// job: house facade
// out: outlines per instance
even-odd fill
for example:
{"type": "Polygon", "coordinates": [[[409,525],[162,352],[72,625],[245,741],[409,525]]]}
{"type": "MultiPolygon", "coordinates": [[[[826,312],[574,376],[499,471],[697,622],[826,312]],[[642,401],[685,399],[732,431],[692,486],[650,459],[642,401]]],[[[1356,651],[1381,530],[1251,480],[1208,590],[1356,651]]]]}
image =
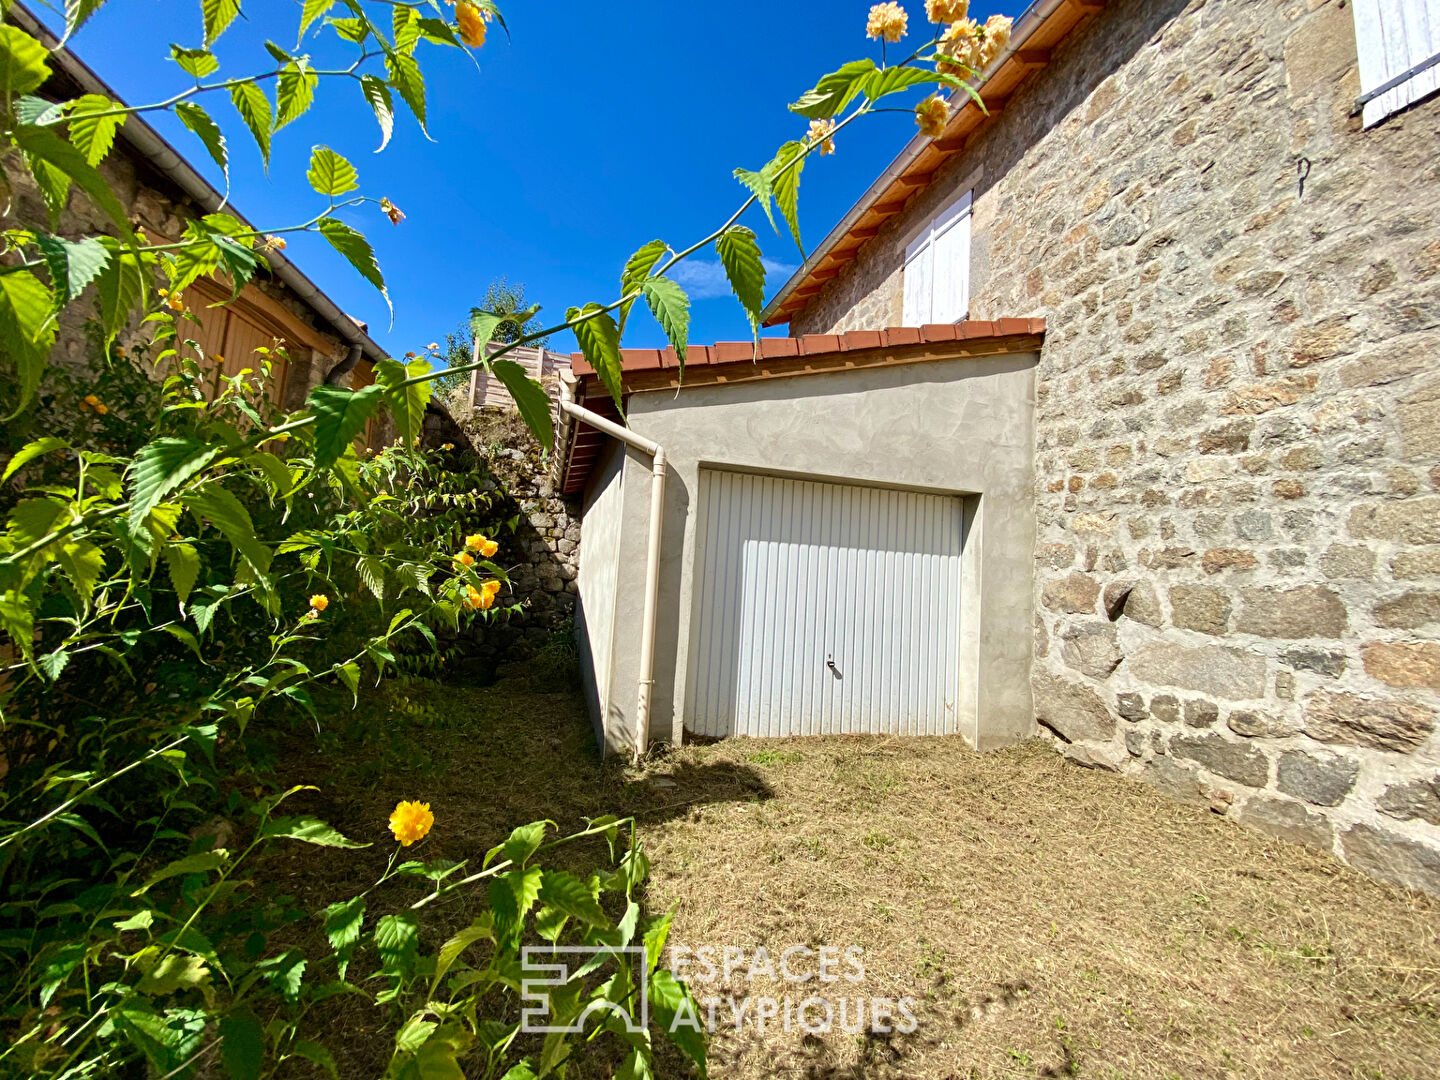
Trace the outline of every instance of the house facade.
{"type": "Polygon", "coordinates": [[[802,336],[969,319],[1044,318],[1046,330],[1035,371],[1031,676],[1035,717],[1076,761],[1130,774],[1281,836],[1320,848],[1380,877],[1440,893],[1440,257],[1440,98],[1434,97],[1440,6],[1431,0],[1067,0],[1034,4],[982,91],[991,115],[963,107],[939,140],[914,142],[769,305],[766,321],[802,336]]]}

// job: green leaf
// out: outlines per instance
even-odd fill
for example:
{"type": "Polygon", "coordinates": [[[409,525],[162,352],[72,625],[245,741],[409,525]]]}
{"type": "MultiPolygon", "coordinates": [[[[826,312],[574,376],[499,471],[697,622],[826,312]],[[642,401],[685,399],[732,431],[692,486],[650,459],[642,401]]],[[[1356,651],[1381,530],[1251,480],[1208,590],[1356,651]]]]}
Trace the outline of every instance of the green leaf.
{"type": "Polygon", "coordinates": [[[706,1043],[699,1011],[687,986],[676,979],[669,970],[660,968],[651,975],[648,983],[649,997],[654,1016],[660,1027],[677,1047],[688,1056],[695,1065],[702,1080],[707,1077],[706,1043]],[[698,1026],[691,1026],[690,1019],[699,1021],[698,1026]]]}
{"type": "Polygon", "coordinates": [[[393,315],[393,307],[371,245],[361,233],[335,218],[325,217],[318,222],[317,227],[322,235],[364,278],[380,291],[393,315]]]}
{"type": "Polygon", "coordinates": [[[130,499],[129,520],[133,531],[142,528],[151,511],[184,483],[203,469],[219,454],[221,447],[209,445],[195,437],[169,437],[156,440],[138,450],[130,477],[130,499]]]}
{"type": "Polygon", "coordinates": [[[421,434],[426,408],[432,393],[431,382],[421,382],[406,386],[405,382],[412,377],[430,373],[432,368],[428,361],[417,357],[406,365],[392,359],[383,359],[375,365],[375,384],[383,388],[385,399],[396,425],[397,433],[406,448],[414,445],[421,434]]]}
{"type": "Polygon", "coordinates": [[[260,838],[272,839],[289,838],[324,847],[355,849],[369,847],[371,843],[354,841],[346,837],[333,826],[313,816],[276,817],[269,820],[259,834],[260,838]]]}
{"type": "Polygon", "coordinates": [[[241,7],[240,0],[201,0],[204,32],[204,43],[207,47],[213,44],[240,12],[241,7]]]}
{"type": "Polygon", "coordinates": [[[317,145],[313,147],[307,178],[315,191],[332,198],[358,188],[358,173],[347,159],[325,146],[317,145]]]}
{"type": "Polygon", "coordinates": [[[862,81],[861,88],[864,94],[873,102],[885,96],[922,84],[931,84],[943,82],[945,77],[936,71],[906,66],[894,66],[872,72],[862,81]]]}
{"type": "Polygon", "coordinates": [[[643,936],[647,964],[646,973],[647,977],[657,969],[661,955],[668,938],[676,907],[672,907],[667,913],[649,922],[643,936]]]}
{"type": "Polygon", "coordinates": [[[269,488],[274,496],[282,497],[292,489],[292,476],[289,467],[275,455],[265,452],[256,452],[250,456],[250,463],[262,472],[269,488]]]}
{"type": "Polygon", "coordinates": [[[146,291],[147,275],[140,260],[132,253],[121,250],[117,241],[103,236],[100,241],[110,251],[111,259],[97,281],[97,296],[107,349],[121,330],[128,325],[131,312],[143,301],[146,291]]]}
{"type": "Polygon", "coordinates": [[[764,170],[758,172],[737,168],[733,175],[753,194],[764,211],[773,230],[778,231],[771,207],[772,197],[771,180],[764,170]]]}
{"type": "Polygon", "coordinates": [[[277,115],[275,126],[276,132],[300,117],[311,107],[319,77],[310,67],[307,57],[287,62],[277,80],[277,115]]]}
{"type": "Polygon", "coordinates": [[[229,852],[224,849],[213,850],[189,855],[174,861],[150,875],[142,886],[130,895],[135,896],[142,895],[159,882],[178,876],[216,871],[227,866],[230,860],[229,852]]]}
{"type": "Polygon", "coordinates": [[[543,820],[516,827],[505,841],[490,850],[485,857],[484,865],[488,866],[497,855],[517,866],[523,866],[543,842],[548,828],[552,826],[554,822],[543,820]]]}
{"type": "Polygon", "coordinates": [[[110,252],[98,239],[91,237],[73,241],[43,233],[36,233],[34,241],[46,263],[58,306],[74,301],[101,272],[110,260],[110,252]]]}
{"type": "Polygon", "coordinates": [[[811,119],[823,119],[833,117],[840,113],[861,90],[865,81],[876,68],[872,59],[849,62],[836,71],[823,76],[812,90],[807,92],[796,102],[789,106],[790,110],[811,119]]]}
{"type": "Polygon", "coordinates": [[[392,10],[392,35],[395,48],[403,53],[409,54],[413,52],[420,35],[419,12],[409,6],[397,4],[392,10]]]}
{"type": "Polygon", "coordinates": [[[367,102],[371,107],[382,132],[382,142],[375,152],[384,150],[391,138],[393,131],[393,101],[388,84],[376,76],[367,74],[360,77],[360,87],[367,102]]]}
{"type": "Polygon", "coordinates": [[[195,546],[190,543],[168,543],[163,549],[171,582],[177,594],[179,602],[182,607],[186,604],[198,578],[200,567],[200,556],[195,546]]]}
{"type": "Polygon", "coordinates": [[[265,1051],[264,1033],[261,1024],[253,1012],[246,1006],[231,1011],[221,1018],[217,1029],[221,1039],[221,1061],[228,1080],[259,1080],[264,1063],[265,1051]]]}
{"type": "Polygon", "coordinates": [[[302,39],[307,29],[319,18],[329,11],[337,0],[304,0],[301,20],[297,42],[302,39]]]}
{"type": "Polygon", "coordinates": [[[610,392],[619,410],[623,416],[621,360],[619,331],[612,317],[597,304],[591,302],[582,309],[572,308],[567,311],[567,321],[573,323],[572,328],[586,361],[593,367],[602,382],[610,392]],[[575,322],[584,316],[592,316],[581,322],[575,322]]]}
{"type": "Polygon", "coordinates": [[[539,866],[509,871],[491,878],[487,890],[487,896],[494,919],[497,936],[501,941],[513,941],[517,939],[525,918],[537,900],[543,875],[539,866]]]}
{"type": "Polygon", "coordinates": [[[361,670],[358,664],[352,661],[341,664],[337,663],[333,666],[333,670],[337,676],[351,692],[354,704],[358,706],[358,693],[361,670]]]}
{"type": "MultiPolygon", "coordinates": [[[[638,290],[641,283],[649,277],[654,268],[669,250],[664,241],[656,239],[648,243],[635,252],[626,262],[621,278],[621,296],[625,297],[638,290]]],[[[620,306],[619,329],[622,338],[629,312],[635,300],[629,300],[620,306]]]]}
{"type": "Polygon", "coordinates": [[[378,600],[383,602],[385,595],[385,581],[384,564],[379,558],[368,556],[359,556],[355,563],[357,574],[365,586],[378,600]]]}
{"type": "Polygon", "coordinates": [[[315,432],[315,465],[317,469],[328,469],[343,456],[346,450],[361,433],[382,402],[383,388],[375,383],[358,391],[352,391],[339,387],[321,385],[312,390],[307,403],[316,417],[315,432]]]}
{"type": "Polygon", "coordinates": [[[515,402],[522,418],[541,444],[547,454],[553,446],[553,422],[550,397],[540,383],[530,378],[523,368],[516,362],[503,358],[491,362],[490,370],[503,384],[515,402]]]}
{"type": "Polygon", "coordinates": [[[220,62],[209,49],[192,49],[184,48],[176,44],[171,44],[171,58],[183,71],[192,76],[197,82],[219,70],[220,62]]]}
{"type": "Polygon", "coordinates": [[[759,316],[764,306],[765,272],[761,254],[754,232],[744,226],[732,225],[716,241],[716,249],[734,293],[740,301],[758,335],[759,316]]]}
{"type": "Polygon", "coordinates": [[[261,582],[265,583],[273,553],[258,540],[249,513],[234,495],[217,483],[209,483],[184,497],[182,502],[195,517],[209,521],[244,559],[261,582]]]}
{"type": "Polygon", "coordinates": [[[116,115],[100,115],[113,112],[118,105],[102,95],[86,94],[72,102],[68,122],[69,139],[85,155],[88,165],[97,166],[107,156],[113,144],[115,134],[126,119],[123,113],[116,115]]]}
{"type": "Polygon", "coordinates": [[[790,141],[782,145],[775,157],[763,170],[771,177],[776,203],[790,228],[791,233],[803,260],[805,256],[798,219],[798,204],[800,181],[806,157],[805,145],[797,141],[790,141]]]}
{"type": "Polygon", "coordinates": [[[198,137],[211,157],[221,169],[228,183],[228,157],[226,140],[219,126],[200,105],[183,101],[175,106],[176,117],[194,134],[198,137]]]}
{"type": "Polygon", "coordinates": [[[666,334],[674,349],[682,370],[687,358],[689,318],[689,299],[681,286],[669,278],[661,276],[649,279],[643,284],[643,291],[650,310],[666,334]]]}
{"type": "Polygon", "coordinates": [[[104,572],[105,566],[104,554],[99,548],[83,540],[64,543],[56,558],[62,571],[74,586],[87,610],[97,584],[104,572]]]}
{"type": "Polygon", "coordinates": [[[550,907],[593,926],[608,926],[608,920],[586,883],[568,872],[551,870],[545,873],[537,897],[550,907]]]}
{"type": "Polygon", "coordinates": [[[521,1061],[505,1073],[501,1080],[539,1080],[529,1061],[521,1061]]]}
{"type": "Polygon", "coordinates": [[[440,19],[423,17],[418,20],[420,36],[433,43],[460,48],[464,47],[448,23],[440,19]]]}
{"type": "Polygon", "coordinates": [[[412,964],[418,949],[418,925],[414,913],[407,912],[382,916],[377,923],[374,935],[375,946],[381,957],[386,970],[392,972],[404,972],[412,964]]]}
{"type": "Polygon", "coordinates": [[[354,897],[347,901],[334,903],[327,907],[324,914],[324,929],[332,949],[338,953],[349,948],[359,941],[362,931],[366,907],[364,895],[354,897]]]}
{"type": "Polygon", "coordinates": [[[168,996],[182,989],[197,989],[209,983],[212,974],[206,962],[200,957],[195,955],[171,953],[158,961],[135,985],[136,992],[150,996],[168,996]]]}
{"type": "Polygon", "coordinates": [[[299,1040],[294,1043],[293,1051],[294,1055],[305,1059],[321,1068],[331,1077],[338,1080],[339,1074],[337,1064],[329,1050],[321,1044],[307,1040],[299,1040]]]}
{"type": "Polygon", "coordinates": [[[48,357],[56,336],[57,324],[53,316],[54,297],[50,290],[28,271],[18,270],[0,274],[0,353],[8,354],[15,366],[19,384],[19,397],[11,416],[17,414],[31,399],[40,383],[48,357]]]}
{"type": "Polygon", "coordinates": [[[262,88],[253,82],[242,82],[231,86],[230,93],[233,104],[252,135],[260,150],[267,172],[270,156],[272,121],[272,112],[269,100],[262,88]]]}
{"type": "Polygon", "coordinates": [[[414,57],[404,53],[391,51],[387,52],[385,62],[390,84],[410,108],[416,117],[423,131],[427,131],[426,106],[424,81],[418,64],[414,57]]]}
{"type": "Polygon", "coordinates": [[[91,15],[103,5],[104,0],[66,0],[64,7],[66,20],[65,40],[73,35],[88,19],[91,15]]]}
{"type": "Polygon", "coordinates": [[[15,26],[8,24],[0,24],[0,99],[9,100],[38,89],[51,74],[47,62],[48,52],[40,42],[15,26]]]}
{"type": "Polygon", "coordinates": [[[15,548],[26,547],[48,537],[60,519],[68,510],[68,505],[57,498],[46,497],[20,500],[11,510],[8,522],[7,535],[15,548]]]}
{"type": "Polygon", "coordinates": [[[108,184],[75,146],[61,138],[50,128],[25,125],[18,125],[11,131],[12,137],[25,153],[28,162],[42,161],[50,169],[59,171],[84,192],[112,220],[124,241],[134,243],[134,236],[126,211],[108,184]]]}
{"type": "Polygon", "coordinates": [[[7,481],[21,468],[35,459],[59,449],[68,448],[69,444],[63,439],[51,436],[35,440],[25,445],[12,456],[0,477],[0,483],[7,481]]]}
{"type": "Polygon", "coordinates": [[[507,316],[481,310],[477,308],[471,310],[470,327],[474,340],[481,349],[481,357],[487,356],[482,347],[493,341],[496,331],[506,321],[507,316]]]}

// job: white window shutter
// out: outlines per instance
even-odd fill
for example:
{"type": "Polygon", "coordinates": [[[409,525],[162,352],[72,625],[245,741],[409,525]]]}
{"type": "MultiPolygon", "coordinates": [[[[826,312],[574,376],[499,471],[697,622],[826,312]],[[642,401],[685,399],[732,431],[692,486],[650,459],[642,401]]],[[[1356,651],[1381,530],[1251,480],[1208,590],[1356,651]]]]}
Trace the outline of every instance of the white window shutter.
{"type": "Polygon", "coordinates": [[[1440,13],[1440,0],[1351,0],[1354,12],[1362,98],[1398,80],[1395,86],[1367,101],[1364,106],[1364,124],[1367,128],[1440,88],[1440,13]]]}
{"type": "Polygon", "coordinates": [[[932,317],[934,322],[951,323],[967,318],[969,306],[970,241],[971,237],[971,194],[967,194],[936,221],[935,236],[932,242],[934,270],[932,317]]]}
{"type": "Polygon", "coordinates": [[[907,247],[905,264],[903,272],[903,305],[902,322],[904,326],[917,327],[932,322],[933,264],[933,250],[930,227],[928,225],[923,233],[907,247]]]}

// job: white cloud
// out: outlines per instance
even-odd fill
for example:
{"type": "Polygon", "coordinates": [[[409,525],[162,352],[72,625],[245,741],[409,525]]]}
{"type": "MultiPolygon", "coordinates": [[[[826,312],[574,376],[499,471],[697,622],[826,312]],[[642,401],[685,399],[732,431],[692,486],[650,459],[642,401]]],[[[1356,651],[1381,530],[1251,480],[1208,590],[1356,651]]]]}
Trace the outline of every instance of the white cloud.
{"type": "MultiPolygon", "coordinates": [[[[731,296],[732,292],[722,264],[717,260],[707,260],[691,257],[682,261],[672,268],[669,275],[683,287],[693,300],[711,299],[731,296]]],[[[767,292],[772,292],[796,270],[795,266],[764,257],[761,261],[767,273],[767,292]]]]}

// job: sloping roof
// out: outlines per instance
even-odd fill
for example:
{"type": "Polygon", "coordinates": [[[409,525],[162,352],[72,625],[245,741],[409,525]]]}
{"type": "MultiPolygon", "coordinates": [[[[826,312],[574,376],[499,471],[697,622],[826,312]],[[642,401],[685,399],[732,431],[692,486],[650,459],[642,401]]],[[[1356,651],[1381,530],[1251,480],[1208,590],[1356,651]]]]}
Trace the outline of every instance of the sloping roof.
{"type": "Polygon", "coordinates": [[[949,159],[963,151],[979,130],[1002,112],[1012,94],[1035,72],[1048,66],[1053,50],[1086,19],[1102,11],[1108,0],[1036,0],[1017,21],[1008,48],[975,86],[984,100],[989,116],[959,90],[951,98],[960,102],[942,135],[934,140],[917,134],[765,307],[760,320],[766,327],[788,322],[857,256],[862,246],[878,234],[884,221],[902,212],[910,199],[924,189],[949,159]]]}
{"type": "MultiPolygon", "coordinates": [[[[129,115],[117,134],[154,168],[178,186],[207,213],[225,211],[248,227],[255,227],[162,136],[138,114],[129,115]]],[[[345,342],[362,347],[363,355],[373,362],[386,358],[389,354],[368,335],[365,325],[342,311],[331,299],[287,258],[275,250],[263,253],[273,272],[345,342]]],[[[68,48],[58,48],[58,39],[27,9],[16,2],[4,17],[41,42],[51,53],[48,59],[52,71],[78,86],[81,92],[99,94],[119,102],[122,98],[68,48]]]]}
{"type": "MultiPolygon", "coordinates": [[[[835,335],[805,335],[794,338],[761,338],[759,358],[751,341],[689,347],[683,377],[673,349],[622,349],[623,399],[638,392],[746,383],[764,380],[983,356],[1038,351],[1044,339],[1044,318],[1010,318],[851,332],[835,335]]],[[[566,419],[560,436],[561,490],[566,496],[582,493],[609,437],[586,424],[566,419]]],[[[582,354],[570,356],[577,403],[603,416],[624,423],[612,398],[582,354]]]]}

